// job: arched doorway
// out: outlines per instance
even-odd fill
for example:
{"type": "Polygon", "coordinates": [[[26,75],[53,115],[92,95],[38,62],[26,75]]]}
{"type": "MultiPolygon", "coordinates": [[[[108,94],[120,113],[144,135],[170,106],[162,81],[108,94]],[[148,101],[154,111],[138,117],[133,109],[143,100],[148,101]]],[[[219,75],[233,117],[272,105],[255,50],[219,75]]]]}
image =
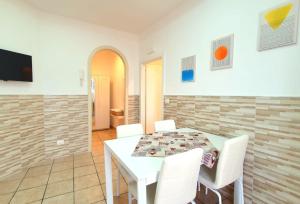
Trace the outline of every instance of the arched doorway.
{"type": "Polygon", "coordinates": [[[88,74],[89,110],[89,149],[91,152],[92,140],[92,130],[102,130],[116,127],[118,125],[127,123],[127,108],[128,104],[127,83],[127,62],[125,58],[121,53],[121,52],[114,48],[105,46],[95,49],[91,55],[89,61],[88,74]]]}

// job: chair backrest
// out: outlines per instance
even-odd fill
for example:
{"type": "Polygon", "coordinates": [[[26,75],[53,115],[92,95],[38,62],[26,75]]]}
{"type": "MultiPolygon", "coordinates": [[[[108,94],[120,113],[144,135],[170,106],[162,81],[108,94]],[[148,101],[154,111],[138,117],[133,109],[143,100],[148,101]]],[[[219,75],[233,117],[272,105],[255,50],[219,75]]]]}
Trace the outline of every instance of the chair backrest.
{"type": "Polygon", "coordinates": [[[197,182],[200,171],[200,167],[203,153],[203,149],[198,148],[186,152],[166,157],[164,161],[160,172],[156,191],[155,200],[154,204],[164,204],[168,203],[177,204],[184,204],[193,201],[196,196],[197,182]]]}
{"type": "Polygon", "coordinates": [[[144,129],[142,125],[143,124],[131,124],[129,125],[123,125],[117,126],[116,130],[117,132],[117,138],[127,137],[129,136],[140,135],[144,134],[144,129]]]}
{"type": "Polygon", "coordinates": [[[238,136],[231,139],[226,140],[225,142],[219,158],[216,171],[215,184],[220,188],[221,188],[233,182],[239,178],[243,173],[243,165],[247,147],[248,139],[250,138],[246,135],[242,135],[244,136],[238,136]]]}
{"type": "Polygon", "coordinates": [[[169,131],[176,130],[176,128],[175,121],[173,120],[163,120],[161,121],[156,121],[155,124],[155,130],[156,132],[163,131],[169,131]]]}

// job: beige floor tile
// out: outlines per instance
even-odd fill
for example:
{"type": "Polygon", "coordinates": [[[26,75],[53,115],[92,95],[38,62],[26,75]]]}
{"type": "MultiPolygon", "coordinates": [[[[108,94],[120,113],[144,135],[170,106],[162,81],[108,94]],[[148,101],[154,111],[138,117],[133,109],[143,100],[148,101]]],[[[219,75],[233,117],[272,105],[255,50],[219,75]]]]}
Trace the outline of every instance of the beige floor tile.
{"type": "Polygon", "coordinates": [[[95,203],[92,204],[106,204],[105,200],[101,200],[103,201],[99,201],[95,203]]]}
{"type": "Polygon", "coordinates": [[[53,183],[62,181],[66,180],[73,179],[73,169],[67,169],[62,171],[56,172],[51,172],[50,177],[48,183],[53,183]]]}
{"type": "Polygon", "coordinates": [[[97,163],[104,164],[104,156],[100,155],[102,156],[98,155],[100,156],[95,156],[93,157],[94,161],[94,163],[97,163]]]}
{"type": "Polygon", "coordinates": [[[92,175],[88,175],[80,177],[75,177],[74,180],[75,187],[75,191],[86,188],[94,186],[99,185],[99,182],[97,174],[90,174],[92,175]]]}
{"type": "Polygon", "coordinates": [[[26,177],[30,177],[35,176],[45,175],[49,174],[51,169],[51,165],[47,165],[49,166],[41,166],[29,168],[28,173],[27,171],[26,177]]]}
{"type": "Polygon", "coordinates": [[[68,193],[66,194],[53,197],[45,199],[44,198],[43,204],[73,204],[74,202],[74,198],[73,191],[72,193],[68,193]]]}
{"type": "Polygon", "coordinates": [[[68,169],[73,169],[73,162],[63,162],[61,163],[54,163],[52,167],[52,172],[56,172],[61,171],[68,169]]]}
{"type": "MultiPolygon", "coordinates": [[[[119,197],[115,196],[113,197],[114,203],[115,204],[128,204],[128,194],[126,193],[127,194],[121,194],[119,197]]],[[[132,204],[137,204],[136,200],[132,200],[132,204]]]]}
{"type": "Polygon", "coordinates": [[[11,204],[23,204],[32,202],[41,200],[43,196],[45,188],[45,186],[41,186],[39,187],[33,188],[21,191],[18,191],[15,195],[11,201],[11,204]]]}
{"type": "Polygon", "coordinates": [[[21,181],[24,177],[27,172],[28,169],[26,168],[27,169],[22,169],[19,171],[11,175],[9,175],[9,176],[2,179],[1,179],[0,183],[2,181],[10,181],[17,180],[21,181]]]}
{"type": "MultiPolygon", "coordinates": [[[[103,171],[102,171],[98,172],[98,173],[101,184],[104,183],[105,183],[105,172],[103,171]]],[[[113,180],[116,180],[117,179],[117,175],[118,171],[117,169],[113,169],[113,180]]]]}
{"type": "Polygon", "coordinates": [[[99,185],[97,186],[96,186],[89,188],[78,191],[75,192],[75,203],[78,204],[87,204],[94,203],[98,201],[104,200],[104,198],[100,185],[99,185]]]}
{"type": "Polygon", "coordinates": [[[91,159],[92,156],[90,152],[85,152],[83,153],[75,154],[74,157],[74,161],[80,160],[84,160],[91,159]]]}
{"type": "Polygon", "coordinates": [[[68,193],[73,191],[73,180],[66,180],[68,181],[64,181],[50,184],[49,183],[46,189],[45,198],[53,197],[56,196],[68,193]]]}
{"type": "Polygon", "coordinates": [[[79,167],[74,169],[74,177],[77,177],[91,174],[95,174],[96,172],[95,166],[93,165],[89,165],[91,166],[87,166],[79,167]]]}
{"type": "Polygon", "coordinates": [[[85,166],[94,165],[93,159],[91,157],[90,159],[86,159],[74,160],[74,165],[75,169],[76,167],[80,167],[85,166]]]}
{"type": "Polygon", "coordinates": [[[95,156],[100,156],[104,155],[104,153],[98,150],[94,150],[93,148],[92,153],[92,155],[95,156]]]}
{"type": "Polygon", "coordinates": [[[65,162],[63,163],[73,162],[73,155],[69,156],[67,156],[55,159],[54,162],[54,164],[60,163],[65,162]]]}
{"type": "Polygon", "coordinates": [[[35,201],[29,204],[41,204],[42,202],[40,199],[39,201],[35,201]]]}
{"type": "MultiPolygon", "coordinates": [[[[124,179],[121,179],[120,184],[120,194],[123,194],[128,192],[128,187],[124,179]]],[[[113,187],[114,196],[116,196],[116,190],[117,184],[117,180],[114,180],[113,187]]],[[[101,184],[102,189],[105,196],[106,198],[106,188],[105,184],[101,184]]]]}
{"type": "Polygon", "coordinates": [[[43,166],[51,166],[53,162],[53,160],[42,160],[42,161],[35,163],[37,164],[32,165],[32,167],[43,166]]]}
{"type": "Polygon", "coordinates": [[[8,193],[10,194],[6,194],[0,195],[0,203],[3,204],[8,204],[9,203],[11,199],[14,194],[15,193],[8,193]]]}
{"type": "Polygon", "coordinates": [[[37,201],[31,202],[29,203],[31,204],[41,204],[42,202],[42,200],[37,201]]]}
{"type": "MultiPolygon", "coordinates": [[[[104,174],[105,168],[105,164],[103,163],[95,163],[95,166],[98,173],[99,173],[103,172],[104,174]]],[[[113,162],[112,165],[112,169],[114,169],[112,170],[117,169],[117,167],[113,162]]]]}
{"type": "Polygon", "coordinates": [[[13,180],[11,181],[1,181],[0,184],[0,195],[3,194],[12,193],[10,192],[15,192],[17,189],[20,183],[20,180],[13,180]]]}
{"type": "Polygon", "coordinates": [[[39,186],[46,185],[48,180],[49,175],[39,175],[41,176],[32,177],[28,177],[26,176],[20,185],[19,189],[22,190],[35,187],[39,186]]]}

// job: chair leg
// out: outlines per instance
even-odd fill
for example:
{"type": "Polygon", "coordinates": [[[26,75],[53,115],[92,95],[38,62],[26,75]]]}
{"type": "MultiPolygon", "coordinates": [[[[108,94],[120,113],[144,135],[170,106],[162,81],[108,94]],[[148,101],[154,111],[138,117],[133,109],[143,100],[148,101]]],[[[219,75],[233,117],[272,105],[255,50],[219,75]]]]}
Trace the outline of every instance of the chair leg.
{"type": "Polygon", "coordinates": [[[214,192],[218,197],[219,204],[222,204],[222,199],[221,195],[217,190],[211,189],[210,190],[214,192]]]}
{"type": "Polygon", "coordinates": [[[117,174],[117,182],[116,186],[117,184],[116,189],[116,196],[119,196],[120,194],[120,172],[118,169],[117,174]]]}
{"type": "Polygon", "coordinates": [[[197,183],[198,191],[202,190],[201,189],[201,183],[198,181],[197,183]]]}
{"type": "Polygon", "coordinates": [[[209,188],[205,187],[205,195],[209,194],[208,193],[208,189],[209,188]]]}
{"type": "Polygon", "coordinates": [[[128,204],[132,204],[132,196],[130,192],[128,192],[128,204]]]}
{"type": "Polygon", "coordinates": [[[234,183],[234,203],[237,204],[243,204],[244,202],[244,198],[243,194],[244,196],[243,189],[243,176],[241,176],[241,177],[237,179],[234,183]]]}

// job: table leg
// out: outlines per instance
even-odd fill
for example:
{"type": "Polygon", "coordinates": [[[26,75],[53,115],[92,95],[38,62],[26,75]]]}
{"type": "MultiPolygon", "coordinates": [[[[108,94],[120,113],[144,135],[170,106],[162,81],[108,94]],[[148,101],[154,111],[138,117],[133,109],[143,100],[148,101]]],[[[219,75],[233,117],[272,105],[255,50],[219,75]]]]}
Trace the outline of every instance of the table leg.
{"type": "Polygon", "coordinates": [[[113,193],[112,176],[112,172],[111,157],[111,153],[104,144],[104,152],[105,168],[106,188],[106,192],[107,204],[113,204],[113,193]]]}
{"type": "Polygon", "coordinates": [[[234,204],[244,204],[244,200],[243,185],[243,176],[241,176],[241,177],[237,179],[234,183],[234,204]]]}
{"type": "Polygon", "coordinates": [[[146,189],[146,186],[147,188],[145,180],[139,180],[137,183],[137,196],[138,204],[147,204],[147,200],[146,189]]]}
{"type": "Polygon", "coordinates": [[[121,178],[120,171],[118,168],[117,175],[117,181],[116,186],[117,184],[116,189],[116,196],[120,196],[120,186],[121,178]]]}

